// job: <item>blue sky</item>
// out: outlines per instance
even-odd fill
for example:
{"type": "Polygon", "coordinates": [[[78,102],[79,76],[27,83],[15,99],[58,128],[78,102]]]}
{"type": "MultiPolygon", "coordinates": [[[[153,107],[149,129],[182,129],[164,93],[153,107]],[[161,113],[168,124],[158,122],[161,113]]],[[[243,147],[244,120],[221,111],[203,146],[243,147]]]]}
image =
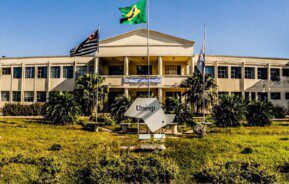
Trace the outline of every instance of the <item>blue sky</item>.
{"type": "MultiPolygon", "coordinates": [[[[198,53],[201,45],[203,32],[203,25],[207,23],[207,54],[237,55],[252,56],[281,57],[289,57],[289,0],[150,0],[151,8],[151,29],[187,39],[194,40],[196,43],[195,52],[198,53]]],[[[141,27],[145,28],[146,24],[134,25],[132,26],[119,24],[120,13],[117,8],[129,5],[138,0],[0,0],[0,56],[4,55],[9,57],[20,56],[38,56],[61,55],[68,55],[70,49],[76,45],[88,36],[96,29],[99,23],[101,26],[101,37],[102,39],[136,29],[141,27]]]]}

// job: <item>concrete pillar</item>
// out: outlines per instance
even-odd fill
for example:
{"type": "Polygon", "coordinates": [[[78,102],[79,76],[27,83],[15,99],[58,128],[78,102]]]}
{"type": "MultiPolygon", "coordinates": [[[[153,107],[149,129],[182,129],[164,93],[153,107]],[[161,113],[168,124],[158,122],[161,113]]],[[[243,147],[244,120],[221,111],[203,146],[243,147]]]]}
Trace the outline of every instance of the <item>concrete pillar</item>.
{"type": "Polygon", "coordinates": [[[76,70],[77,65],[76,61],[74,61],[73,66],[73,76],[75,80],[76,78],[76,74],[77,68],[76,70]]]}
{"type": "MultiPolygon", "coordinates": [[[[0,62],[0,98],[1,98],[2,84],[2,73],[3,75],[2,70],[2,65],[0,62]]],[[[2,99],[1,100],[2,102],[2,99]]]]}
{"type": "Polygon", "coordinates": [[[34,83],[33,87],[34,91],[34,102],[37,102],[37,94],[36,87],[36,83],[37,79],[36,81],[37,77],[38,69],[36,65],[34,65],[34,73],[35,71],[34,76],[34,83]]]}
{"type": "Polygon", "coordinates": [[[9,95],[9,101],[12,102],[13,94],[12,95],[13,91],[13,76],[14,74],[13,67],[11,64],[11,75],[10,88],[10,95],[9,93],[10,97],[9,95]]]}
{"type": "Polygon", "coordinates": [[[158,75],[162,76],[163,74],[163,62],[162,57],[159,56],[158,59],[158,75]]]}
{"type": "MultiPolygon", "coordinates": [[[[268,77],[266,83],[266,92],[270,93],[271,89],[270,85],[271,87],[271,67],[270,63],[267,63],[267,73],[268,77]]],[[[268,98],[271,99],[270,94],[268,94],[268,98]]]]}
{"type": "MultiPolygon", "coordinates": [[[[217,60],[214,64],[214,68],[215,78],[216,85],[218,85],[218,62],[217,60]]],[[[217,93],[219,90],[219,88],[217,88],[217,93]]]]}
{"type": "Polygon", "coordinates": [[[158,88],[158,99],[160,103],[163,103],[163,99],[162,90],[161,88],[158,88]]]}
{"type": "Polygon", "coordinates": [[[51,78],[50,80],[50,75],[51,61],[49,61],[47,65],[47,80],[46,78],[47,84],[46,89],[46,93],[47,99],[49,97],[50,87],[50,82],[51,78]]]}
{"type": "Polygon", "coordinates": [[[129,61],[128,57],[124,57],[124,75],[127,76],[129,75],[129,61]]]}
{"type": "Polygon", "coordinates": [[[245,62],[242,62],[241,69],[241,78],[240,83],[241,81],[240,88],[242,93],[244,93],[245,89],[245,62]]]}
{"type": "Polygon", "coordinates": [[[26,64],[22,63],[22,69],[21,84],[21,91],[20,89],[21,93],[21,103],[24,102],[24,94],[25,80],[25,65],[26,64]]]}
{"type": "Polygon", "coordinates": [[[174,135],[178,134],[177,125],[178,124],[173,124],[171,125],[172,127],[172,134],[174,135]]]}
{"type": "Polygon", "coordinates": [[[95,75],[97,73],[99,73],[99,57],[95,57],[94,64],[94,71],[95,75]]]}
{"type": "Polygon", "coordinates": [[[128,88],[125,88],[124,91],[125,96],[128,97],[129,97],[129,93],[128,88]]]}
{"type": "Polygon", "coordinates": [[[195,57],[194,56],[190,58],[191,64],[191,76],[194,72],[194,68],[195,69],[194,63],[195,57]]]}

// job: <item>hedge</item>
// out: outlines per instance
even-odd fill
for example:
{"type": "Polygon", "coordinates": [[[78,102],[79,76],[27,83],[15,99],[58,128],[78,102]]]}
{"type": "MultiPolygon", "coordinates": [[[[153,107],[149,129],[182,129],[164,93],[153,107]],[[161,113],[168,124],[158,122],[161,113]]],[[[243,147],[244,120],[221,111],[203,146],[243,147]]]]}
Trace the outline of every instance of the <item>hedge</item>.
{"type": "Polygon", "coordinates": [[[4,116],[36,116],[43,115],[43,104],[39,103],[35,103],[30,105],[14,104],[5,104],[3,108],[2,107],[2,112],[4,116]]]}

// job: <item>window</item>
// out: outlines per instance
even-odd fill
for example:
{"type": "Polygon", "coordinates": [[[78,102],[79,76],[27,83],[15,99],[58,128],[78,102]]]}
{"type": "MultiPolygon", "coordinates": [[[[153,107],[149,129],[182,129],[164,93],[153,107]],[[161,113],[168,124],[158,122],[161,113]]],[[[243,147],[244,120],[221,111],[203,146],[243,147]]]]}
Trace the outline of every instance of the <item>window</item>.
{"type": "Polygon", "coordinates": [[[55,66],[51,67],[51,73],[50,71],[51,77],[52,78],[60,78],[60,66],[55,66]]]}
{"type": "Polygon", "coordinates": [[[289,100],[289,92],[286,92],[285,95],[285,99],[288,100],[289,100]]]}
{"type": "Polygon", "coordinates": [[[10,99],[10,95],[9,91],[2,91],[1,94],[1,101],[9,101],[10,99]]]}
{"type": "Polygon", "coordinates": [[[20,102],[21,100],[21,92],[19,91],[13,91],[12,96],[13,94],[12,100],[15,102],[20,102]]]}
{"type": "Polygon", "coordinates": [[[93,75],[94,73],[94,66],[89,66],[89,74],[93,75]]]}
{"type": "Polygon", "coordinates": [[[250,93],[249,92],[245,92],[245,101],[250,101],[250,93]]]}
{"type": "Polygon", "coordinates": [[[165,75],[181,75],[181,65],[166,65],[165,68],[165,75]]]}
{"type": "Polygon", "coordinates": [[[124,70],[123,66],[109,66],[108,71],[108,75],[124,75],[124,70]]]}
{"type": "Polygon", "coordinates": [[[266,68],[258,68],[258,79],[267,80],[268,78],[268,69],[266,68]]]}
{"type": "Polygon", "coordinates": [[[231,67],[231,78],[240,79],[241,79],[241,67],[231,67]]]}
{"type": "Polygon", "coordinates": [[[76,78],[77,78],[83,75],[87,74],[87,66],[77,66],[76,69],[76,78]]]}
{"type": "Polygon", "coordinates": [[[38,78],[47,78],[47,67],[38,67],[38,78]]]}
{"type": "Polygon", "coordinates": [[[285,70],[285,68],[281,70],[283,71],[282,74],[283,72],[283,76],[288,77],[289,77],[289,69],[286,68],[285,70]]]}
{"type": "Polygon", "coordinates": [[[245,78],[248,79],[255,79],[255,68],[253,67],[245,67],[245,78]]]}
{"type": "Polygon", "coordinates": [[[13,78],[22,78],[22,68],[20,67],[14,67],[13,70],[13,78]]]}
{"type": "Polygon", "coordinates": [[[232,92],[231,94],[235,96],[242,97],[242,92],[232,92]]]}
{"type": "Polygon", "coordinates": [[[32,91],[25,91],[24,94],[24,101],[27,102],[33,102],[34,100],[34,92],[32,91]]]}
{"type": "Polygon", "coordinates": [[[255,92],[251,92],[251,98],[252,100],[256,100],[256,93],[255,92]]]}
{"type": "Polygon", "coordinates": [[[221,97],[225,96],[229,94],[228,92],[218,92],[218,96],[221,97]]]}
{"type": "Polygon", "coordinates": [[[280,81],[280,69],[278,68],[271,68],[270,74],[272,82],[273,81],[280,81]]]}
{"type": "Polygon", "coordinates": [[[181,100],[180,96],[181,98],[181,92],[166,92],[166,99],[170,98],[168,97],[172,97],[172,98],[181,100]]]}
{"type": "Polygon", "coordinates": [[[2,68],[2,75],[11,75],[11,68],[2,68]]]}
{"type": "Polygon", "coordinates": [[[267,101],[268,99],[268,93],[264,92],[258,92],[258,100],[263,101],[267,101]]]}
{"type": "MultiPolygon", "coordinates": [[[[144,65],[141,65],[137,66],[137,75],[148,75],[148,66],[144,65]]],[[[150,75],[152,75],[152,68],[151,64],[149,68],[150,70],[150,75]]]]}
{"type": "Polygon", "coordinates": [[[218,78],[228,78],[228,67],[224,66],[219,66],[218,69],[218,78]]]}
{"type": "Polygon", "coordinates": [[[215,78],[215,71],[214,66],[206,66],[205,69],[205,73],[209,75],[211,76],[209,77],[215,78]]]}
{"type": "Polygon", "coordinates": [[[63,66],[63,78],[73,78],[73,66],[63,66]]]}
{"type": "Polygon", "coordinates": [[[46,92],[44,91],[38,91],[37,94],[37,102],[45,102],[46,100],[46,92]]]}
{"type": "Polygon", "coordinates": [[[25,70],[25,78],[34,78],[35,76],[35,68],[33,67],[26,67],[25,70]]]}
{"type": "Polygon", "coordinates": [[[279,92],[271,92],[271,99],[274,100],[280,100],[281,98],[281,93],[279,92]]]}

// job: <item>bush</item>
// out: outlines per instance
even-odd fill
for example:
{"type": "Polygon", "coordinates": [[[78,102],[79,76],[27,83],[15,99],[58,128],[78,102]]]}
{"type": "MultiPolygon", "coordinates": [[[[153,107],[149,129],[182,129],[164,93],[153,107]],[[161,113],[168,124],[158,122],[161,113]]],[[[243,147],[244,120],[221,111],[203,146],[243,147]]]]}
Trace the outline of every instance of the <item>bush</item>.
{"type": "Polygon", "coordinates": [[[61,149],[61,145],[56,143],[55,143],[48,149],[51,151],[60,151],[61,149]]]}
{"type": "Polygon", "coordinates": [[[198,136],[200,138],[204,137],[206,135],[208,127],[205,125],[200,124],[196,124],[193,128],[194,131],[198,136]]]}
{"type": "Polygon", "coordinates": [[[126,97],[124,94],[123,96],[119,96],[115,98],[115,100],[113,104],[111,104],[111,112],[113,116],[116,120],[117,123],[121,123],[122,121],[127,119],[129,117],[124,116],[124,115],[127,110],[131,105],[133,103],[133,99],[130,97],[126,97]]]}
{"type": "Polygon", "coordinates": [[[97,126],[95,122],[84,122],[80,125],[82,125],[82,130],[93,132],[97,132],[96,131],[98,124],[97,126]]]}
{"type": "Polygon", "coordinates": [[[156,156],[146,156],[146,157],[134,155],[125,155],[121,157],[105,156],[100,157],[96,163],[92,163],[88,166],[84,168],[77,173],[78,183],[141,183],[171,183],[179,172],[179,169],[176,163],[169,159],[164,159],[160,157],[156,156]]]}
{"type": "Polygon", "coordinates": [[[272,124],[271,119],[273,116],[274,107],[272,103],[268,101],[253,101],[247,105],[246,110],[247,108],[246,118],[250,126],[263,126],[270,125],[272,124]]]}
{"type": "Polygon", "coordinates": [[[23,105],[18,103],[16,104],[5,104],[2,110],[3,115],[6,116],[36,116],[43,115],[43,104],[37,103],[36,103],[29,105],[23,105]]]}
{"type": "Polygon", "coordinates": [[[274,118],[281,119],[286,117],[287,112],[285,108],[277,105],[277,107],[276,105],[273,109],[273,114],[274,118]]]}
{"type": "Polygon", "coordinates": [[[272,172],[269,171],[268,168],[264,167],[257,163],[252,163],[240,162],[242,163],[234,162],[228,162],[224,164],[214,164],[214,166],[209,167],[202,170],[194,174],[194,179],[198,183],[276,183],[278,178],[276,173],[272,172]]]}
{"type": "MultiPolygon", "coordinates": [[[[106,125],[111,126],[115,125],[115,121],[114,118],[113,118],[108,114],[100,114],[102,115],[98,116],[97,121],[98,119],[98,122],[104,123],[106,125]]],[[[90,121],[91,121],[95,122],[96,120],[95,114],[94,116],[90,116],[90,121]]]]}
{"type": "Polygon", "coordinates": [[[44,106],[45,118],[50,121],[51,121],[52,124],[59,124],[63,125],[65,124],[74,123],[74,122],[81,113],[81,110],[74,97],[72,93],[66,92],[56,92],[58,93],[51,94],[48,100],[48,102],[46,102],[44,106]]]}
{"type": "Polygon", "coordinates": [[[233,96],[229,96],[225,95],[227,96],[222,96],[220,101],[219,104],[214,106],[212,112],[212,118],[215,122],[216,126],[221,127],[234,127],[239,126],[242,124],[240,122],[243,118],[243,114],[245,110],[244,108],[244,104],[243,100],[239,97],[234,95],[233,96]]]}
{"type": "Polygon", "coordinates": [[[248,147],[244,148],[241,152],[241,154],[249,154],[253,152],[253,149],[251,147],[248,147]]]}

